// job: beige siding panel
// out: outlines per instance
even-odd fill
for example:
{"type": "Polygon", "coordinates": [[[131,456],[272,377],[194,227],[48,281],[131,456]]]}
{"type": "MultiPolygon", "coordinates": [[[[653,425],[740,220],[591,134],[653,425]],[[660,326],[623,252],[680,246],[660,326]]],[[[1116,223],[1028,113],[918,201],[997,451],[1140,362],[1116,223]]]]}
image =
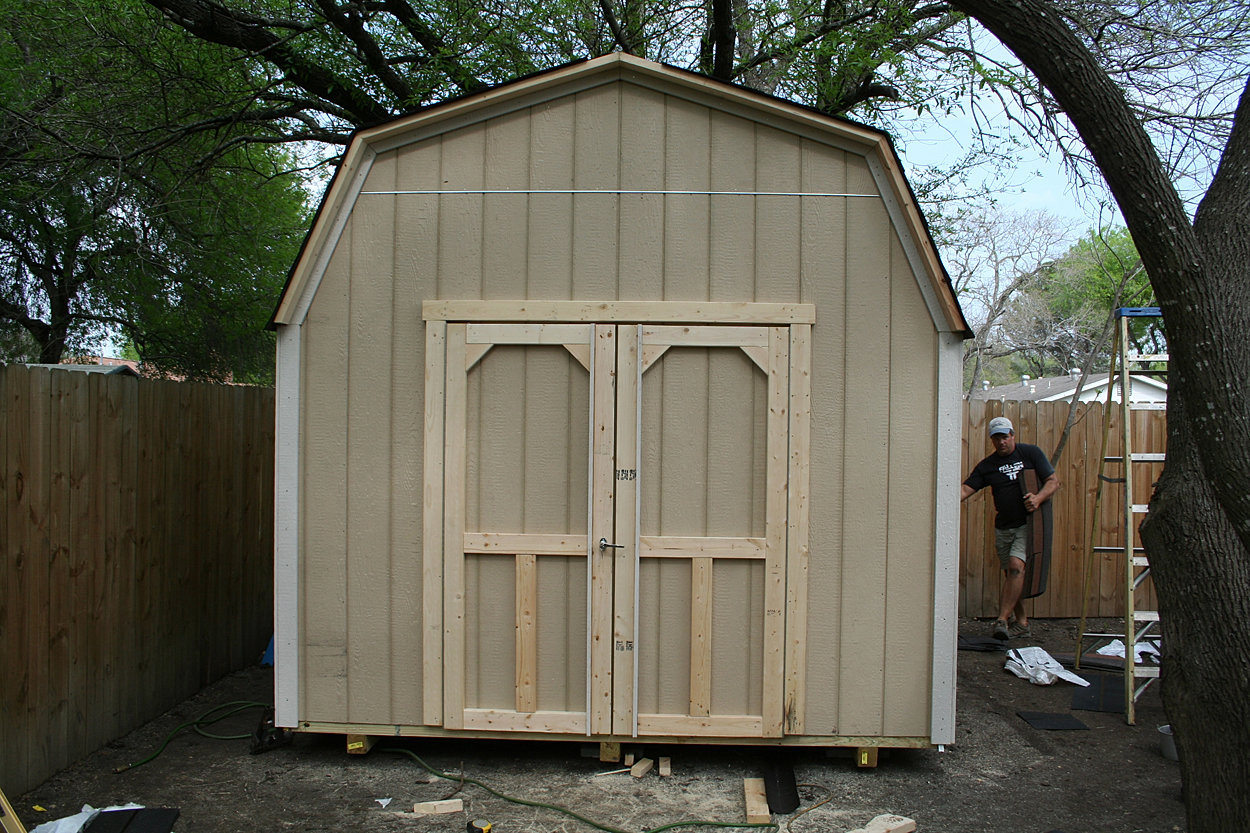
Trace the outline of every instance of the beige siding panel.
{"type": "MultiPolygon", "coordinates": [[[[365,196],[355,204],[350,241],[352,269],[348,307],[349,320],[346,383],[348,400],[346,501],[347,505],[348,721],[390,720],[390,559],[378,556],[391,551],[390,531],[391,391],[394,196],[365,196]]],[[[395,190],[395,154],[387,154],[376,158],[363,190],[395,190]]]]}
{"type": "Polygon", "coordinates": [[[529,190],[530,116],[528,109],[486,122],[484,169],[484,187],[491,191],[502,190],[520,192],[505,194],[488,194],[483,197],[482,250],[484,299],[515,299],[528,297],[526,266],[528,246],[527,234],[530,229],[527,217],[530,197],[525,191],[529,190]]]}
{"type": "Polygon", "coordinates": [[[713,578],[712,679],[712,714],[717,715],[747,714],[760,715],[763,707],[762,683],[763,679],[764,564],[762,560],[719,559],[714,562],[713,578]]]}
{"type": "MultiPolygon", "coordinates": [[[[475,396],[470,407],[469,458],[470,532],[557,534],[578,539],[585,539],[589,377],[585,370],[562,345],[523,346],[506,344],[493,347],[469,373],[475,396]]],[[[540,710],[585,710],[585,558],[539,558],[539,603],[537,615],[537,700],[540,710]]],[[[472,557],[466,565],[466,657],[467,703],[470,708],[512,708],[511,701],[498,700],[493,692],[501,688],[511,691],[514,655],[505,650],[513,632],[512,610],[500,594],[515,599],[511,555],[472,557]]]]}
{"type": "MultiPolygon", "coordinates": [[[[755,299],[756,239],[751,232],[758,197],[720,195],[708,198],[709,300],[732,301],[755,299]]],[[[757,185],[756,169],[760,162],[756,159],[755,126],[754,122],[714,110],[710,116],[709,156],[710,190],[721,192],[753,192],[757,185]]]]}
{"type": "Polygon", "coordinates": [[[708,349],[709,376],[698,392],[706,391],[706,398],[710,405],[708,415],[710,422],[706,440],[707,494],[707,536],[763,538],[765,509],[764,488],[766,464],[767,378],[740,348],[708,349]]]}
{"type": "Polygon", "coordinates": [[[889,490],[886,570],[884,730],[886,736],[928,736],[931,711],[929,682],[933,656],[932,641],[924,624],[933,621],[935,517],[917,508],[936,506],[934,474],[937,470],[936,427],[937,393],[937,333],[896,236],[891,243],[891,294],[889,418],[889,490]]]}
{"type": "MultiPolygon", "coordinates": [[[[754,299],[775,302],[798,301],[799,297],[796,279],[801,267],[801,212],[809,203],[839,198],[819,197],[802,199],[790,196],[759,196],[755,203],[754,232],[756,243],[756,274],[754,299]]],[[[759,190],[794,192],[802,188],[802,140],[795,136],[760,125],[756,129],[756,182],[767,184],[759,190]]]]}
{"type": "MultiPolygon", "coordinates": [[[[430,195],[402,195],[396,200],[394,238],[395,257],[392,320],[392,438],[391,499],[392,549],[391,554],[392,716],[395,723],[418,725],[425,722],[427,705],[441,708],[441,693],[432,685],[441,683],[441,674],[435,674],[427,687],[424,672],[427,662],[424,631],[429,628],[432,648],[441,645],[441,584],[425,587],[422,532],[425,499],[435,497],[424,494],[425,326],[421,319],[421,302],[436,284],[434,265],[437,261],[438,198],[430,195]],[[427,617],[425,604],[433,603],[427,617]]],[[[396,189],[411,190],[435,186],[438,169],[438,143],[426,142],[398,155],[396,189]]],[[[441,408],[443,365],[437,367],[436,406],[441,408]]],[[[441,666],[441,648],[430,657],[441,666]]],[[[437,565],[441,567],[441,547],[439,543],[437,565]]],[[[441,519],[441,493],[438,489],[439,515],[441,519]]],[[[436,709],[428,717],[437,718],[436,709]]]]}
{"type": "Polygon", "coordinates": [[[510,711],[515,710],[515,628],[516,618],[515,595],[515,559],[510,556],[473,554],[465,557],[465,701],[467,709],[496,709],[510,711]]]}
{"type": "MultiPolygon", "coordinates": [[[[664,300],[708,300],[708,271],[709,197],[701,195],[670,195],[665,197],[664,300]]],[[[707,191],[710,187],[708,149],[710,143],[711,119],[707,108],[669,97],[665,112],[665,189],[677,191],[707,191]]]]}
{"type": "MultiPolygon", "coordinates": [[[[657,195],[630,194],[620,196],[619,298],[623,300],[643,300],[664,298],[664,272],[665,242],[664,237],[665,197],[657,195]]],[[[663,97],[658,93],[632,86],[624,86],[621,91],[620,151],[621,155],[621,188],[635,190],[662,190],[665,186],[665,122],[656,115],[663,112],[663,97]]]]}
{"type": "Polygon", "coordinates": [[[635,648],[638,653],[638,714],[688,714],[690,699],[689,693],[691,569],[688,559],[643,559],[640,565],[638,639],[635,648]],[[664,616],[664,612],[681,614],[664,616]]]}
{"type": "MultiPolygon", "coordinates": [[[[484,197],[480,194],[445,194],[440,197],[439,212],[438,278],[436,298],[476,299],[484,296],[482,255],[484,197]]],[[[442,136],[440,152],[440,188],[452,190],[482,189],[484,185],[486,126],[478,124],[442,136]]]]}
{"type": "MultiPolygon", "coordinates": [[[[763,538],[767,458],[768,377],[738,348],[707,349],[708,375],[706,385],[694,389],[708,400],[705,493],[708,536],[763,538]]],[[[712,687],[712,714],[761,714],[763,562],[716,559],[713,572],[712,687]]]]}
{"type": "MultiPolygon", "coordinates": [[[[569,194],[532,194],[529,198],[528,224],[529,240],[527,251],[527,297],[549,299],[572,299],[572,215],[573,197],[569,194]]],[[[577,107],[572,99],[561,100],[537,106],[530,111],[529,179],[531,188],[539,190],[565,190],[573,188],[573,127],[577,107]]]]}
{"type": "MultiPolygon", "coordinates": [[[[820,320],[812,329],[810,480],[810,541],[807,638],[805,731],[815,734],[839,732],[842,597],[843,531],[844,468],[842,459],[846,413],[847,241],[848,199],[810,199],[804,206],[800,281],[803,300],[817,304],[820,320]]],[[[813,191],[846,193],[846,154],[807,142],[804,146],[802,165],[804,188],[813,191]]],[[[859,484],[849,484],[853,492],[859,484]]]]}
{"type": "Polygon", "coordinates": [[[585,555],[576,557],[541,557],[537,559],[538,581],[537,629],[538,635],[538,709],[544,711],[586,711],[586,560],[585,555]]]}
{"type": "Polygon", "coordinates": [[[348,351],[348,279],[350,260],[347,248],[342,248],[332,257],[302,329],[305,338],[300,367],[303,414],[301,437],[300,573],[301,577],[300,630],[300,719],[322,721],[347,721],[347,572],[346,553],[347,415],[348,411],[347,388],[342,382],[348,351]]]}
{"type": "MultiPolygon", "coordinates": [[[[882,626],[886,603],[887,501],[892,482],[888,479],[889,435],[881,426],[888,423],[887,376],[874,370],[890,360],[889,220],[881,203],[857,201],[848,215],[848,265],[845,404],[846,410],[842,448],[844,464],[842,599],[838,729],[841,734],[873,736],[882,732],[882,692],[885,662],[882,626]]],[[[868,188],[868,170],[853,164],[847,184],[852,191],[868,188]]]]}
{"type": "MultiPolygon", "coordinates": [[[[579,299],[615,299],[618,295],[618,195],[609,194],[578,194],[573,197],[572,235],[573,247],[573,297],[579,299]]],[[[576,189],[614,190],[620,187],[619,156],[619,130],[620,110],[618,86],[612,85],[577,94],[574,145],[574,185],[576,189]]]]}

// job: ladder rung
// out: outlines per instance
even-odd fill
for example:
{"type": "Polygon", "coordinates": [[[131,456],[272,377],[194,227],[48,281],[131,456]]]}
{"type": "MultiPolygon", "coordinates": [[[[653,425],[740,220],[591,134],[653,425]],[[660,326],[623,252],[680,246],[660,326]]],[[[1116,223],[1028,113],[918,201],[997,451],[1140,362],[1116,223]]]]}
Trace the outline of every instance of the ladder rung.
{"type": "MultiPolygon", "coordinates": [[[[1102,545],[1093,547],[1093,552],[1111,552],[1120,553],[1124,552],[1124,547],[1120,546],[1105,546],[1102,545]]],[[[1145,552],[1144,547],[1134,547],[1132,552],[1145,552]]]]}
{"type": "Polygon", "coordinates": [[[1128,361],[1139,362],[1165,362],[1169,361],[1168,354],[1164,353],[1160,354],[1149,354],[1129,353],[1126,357],[1128,361]]]}
{"type": "Polygon", "coordinates": [[[1105,462],[1112,462],[1123,463],[1123,456],[1107,456],[1103,458],[1105,462]]]}
{"type": "Polygon", "coordinates": [[[1093,637],[1106,638],[1123,639],[1125,635],[1118,633],[1097,633],[1090,632],[1082,634],[1082,637],[1093,637]]]}
{"type": "Polygon", "coordinates": [[[1134,621],[1139,622],[1159,622],[1159,612],[1150,610],[1134,610],[1134,621]]]}
{"type": "Polygon", "coordinates": [[[1135,463],[1140,462],[1164,462],[1166,458],[1166,453],[1162,452],[1140,452],[1131,454],[1131,461],[1135,463]]]}
{"type": "Polygon", "coordinates": [[[1148,678],[1152,679],[1159,678],[1160,674],[1159,666],[1155,666],[1133,665],[1133,674],[1135,678],[1148,678]]]}
{"type": "Polygon", "coordinates": [[[1149,504],[1132,504],[1131,511],[1134,513],[1144,514],[1149,512],[1149,504]]]}
{"type": "Polygon", "coordinates": [[[1132,411],[1166,411],[1166,402],[1134,402],[1130,401],[1128,408],[1132,411]]]}
{"type": "MultiPolygon", "coordinates": [[[[1134,566],[1149,567],[1149,559],[1145,556],[1132,556],[1132,562],[1134,566]]],[[[1142,548],[1135,548],[1135,552],[1140,550],[1142,548]]]]}
{"type": "Polygon", "coordinates": [[[1145,680],[1134,688],[1133,697],[1134,703],[1141,695],[1157,678],[1152,678],[1145,680]]]}

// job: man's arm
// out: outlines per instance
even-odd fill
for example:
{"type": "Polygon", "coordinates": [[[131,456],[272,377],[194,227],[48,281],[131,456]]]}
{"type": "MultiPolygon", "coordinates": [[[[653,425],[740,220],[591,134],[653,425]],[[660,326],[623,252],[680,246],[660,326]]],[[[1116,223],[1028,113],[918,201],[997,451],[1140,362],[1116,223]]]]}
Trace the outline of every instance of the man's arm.
{"type": "Polygon", "coordinates": [[[976,492],[970,487],[965,483],[961,485],[961,502],[972,496],[976,492]]]}
{"type": "Polygon", "coordinates": [[[1027,511],[1032,512],[1041,506],[1061,485],[1057,473],[1052,473],[1043,483],[1036,494],[1026,493],[1024,497],[1024,504],[1027,511]]]}

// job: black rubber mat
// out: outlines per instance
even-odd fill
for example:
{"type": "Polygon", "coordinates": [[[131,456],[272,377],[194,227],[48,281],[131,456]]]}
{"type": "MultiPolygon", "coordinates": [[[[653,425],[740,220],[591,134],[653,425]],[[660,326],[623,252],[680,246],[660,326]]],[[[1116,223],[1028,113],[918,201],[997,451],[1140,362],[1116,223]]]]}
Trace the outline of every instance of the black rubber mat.
{"type": "Polygon", "coordinates": [[[1052,713],[1025,711],[1018,711],[1017,715],[1026,721],[1034,728],[1042,730],[1088,730],[1089,727],[1073,715],[1064,713],[1052,713]]]}

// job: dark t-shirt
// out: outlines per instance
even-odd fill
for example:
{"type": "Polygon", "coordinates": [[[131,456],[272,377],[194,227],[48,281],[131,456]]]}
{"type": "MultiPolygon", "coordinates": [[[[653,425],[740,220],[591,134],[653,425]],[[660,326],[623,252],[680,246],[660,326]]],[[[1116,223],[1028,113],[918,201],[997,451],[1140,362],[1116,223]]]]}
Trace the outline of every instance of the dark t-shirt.
{"type": "Polygon", "coordinates": [[[991,488],[996,511],[995,528],[1010,529],[1022,526],[1027,522],[1028,515],[1023,498],[1026,491],[1020,476],[1023,469],[1036,469],[1040,486],[1055,472],[1042,450],[1034,445],[1017,442],[1013,452],[1005,456],[991,454],[976,465],[964,484],[976,491],[986,486],[991,488]]]}

